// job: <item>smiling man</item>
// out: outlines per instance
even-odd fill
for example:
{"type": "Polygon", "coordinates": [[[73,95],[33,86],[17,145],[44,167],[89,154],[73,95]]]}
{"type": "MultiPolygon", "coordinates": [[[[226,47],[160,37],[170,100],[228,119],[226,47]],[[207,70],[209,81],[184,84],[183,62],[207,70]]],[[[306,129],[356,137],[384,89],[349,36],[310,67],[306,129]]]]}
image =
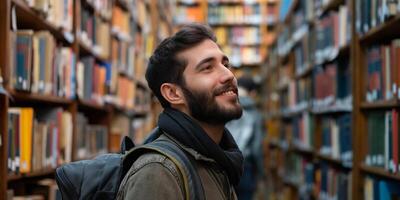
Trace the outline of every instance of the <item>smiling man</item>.
{"type": "MultiPolygon", "coordinates": [[[[158,126],[161,132],[156,140],[165,140],[177,146],[192,162],[200,178],[205,199],[237,199],[233,186],[238,184],[243,168],[243,157],[231,135],[225,127],[226,122],[242,117],[242,110],[238,98],[237,81],[230,69],[229,60],[216,43],[216,38],[208,26],[197,24],[192,24],[183,27],[179,32],[161,42],[150,59],[146,74],[146,78],[149,86],[164,108],[159,117],[158,126]]],[[[121,184],[118,196],[119,199],[185,199],[184,177],[170,159],[160,154],[154,153],[146,153],[138,158],[128,172],[121,184]]]]}

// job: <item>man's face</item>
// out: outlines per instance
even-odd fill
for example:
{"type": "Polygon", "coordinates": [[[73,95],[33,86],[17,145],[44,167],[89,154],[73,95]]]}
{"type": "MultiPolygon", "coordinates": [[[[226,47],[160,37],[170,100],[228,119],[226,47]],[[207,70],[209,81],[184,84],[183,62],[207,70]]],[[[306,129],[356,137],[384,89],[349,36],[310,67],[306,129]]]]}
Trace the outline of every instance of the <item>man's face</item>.
{"type": "Polygon", "coordinates": [[[230,69],[228,58],[223,54],[217,44],[211,40],[206,40],[201,43],[179,54],[178,57],[187,60],[187,65],[183,73],[183,78],[184,82],[181,86],[186,102],[186,106],[189,111],[191,116],[197,120],[211,124],[224,124],[230,120],[239,118],[242,114],[242,109],[239,103],[238,96],[237,83],[236,79],[230,69]]]}

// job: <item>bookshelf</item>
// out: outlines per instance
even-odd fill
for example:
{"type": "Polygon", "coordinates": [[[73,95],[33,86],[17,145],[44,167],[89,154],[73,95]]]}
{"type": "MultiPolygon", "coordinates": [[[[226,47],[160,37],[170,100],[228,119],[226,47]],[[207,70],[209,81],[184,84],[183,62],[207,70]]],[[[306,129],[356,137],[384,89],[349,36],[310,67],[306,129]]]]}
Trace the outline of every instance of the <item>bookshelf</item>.
{"type": "MultiPolygon", "coordinates": [[[[304,159],[312,157],[311,162],[313,169],[312,176],[313,198],[340,198],[355,199],[378,198],[371,194],[395,198],[399,198],[399,193],[395,188],[399,187],[398,164],[398,82],[397,55],[399,32],[398,28],[399,22],[398,3],[390,1],[384,3],[373,1],[349,0],[311,1],[307,3],[301,1],[282,1],[281,16],[277,40],[270,46],[268,58],[266,62],[266,79],[264,107],[267,113],[265,122],[268,132],[266,154],[268,158],[280,151],[287,153],[282,155],[284,160],[294,154],[304,159]],[[306,106],[299,106],[298,98],[303,97],[299,80],[311,77],[311,94],[305,95],[306,106]],[[309,154],[299,151],[286,151],[292,147],[311,147],[309,154]],[[298,47],[310,51],[311,55],[299,52],[298,47]],[[316,39],[309,44],[305,38],[309,35],[316,39]],[[298,31],[305,26],[309,26],[305,33],[298,31]],[[299,20],[298,13],[302,13],[306,19],[299,20]],[[297,82],[300,87],[293,89],[297,82]],[[348,88],[340,91],[336,88],[348,88]],[[328,38],[333,36],[333,42],[328,38]],[[338,177],[331,176],[338,173],[338,177]],[[340,182],[336,186],[331,184],[340,182]],[[332,77],[337,80],[332,82],[332,77]],[[342,33],[343,28],[347,31],[342,33]]],[[[272,176],[276,171],[268,170],[272,178],[268,182],[272,192],[271,196],[278,196],[282,199],[310,198],[301,192],[305,190],[297,184],[286,186],[279,184],[282,177],[272,176]]],[[[274,163],[273,168],[285,168],[284,164],[274,163]]],[[[301,172],[299,176],[307,175],[307,172],[301,172]]]]}
{"type": "MultiPolygon", "coordinates": [[[[353,170],[352,145],[352,112],[354,108],[352,94],[352,65],[353,61],[351,44],[352,38],[349,14],[351,7],[350,1],[281,1],[281,12],[277,35],[279,35],[269,48],[270,53],[265,64],[265,68],[264,107],[266,113],[267,141],[266,155],[268,160],[269,151],[285,151],[283,160],[289,160],[289,165],[277,165],[285,170],[290,170],[290,165],[299,166],[293,175],[296,183],[289,186],[273,184],[283,177],[272,176],[273,180],[268,181],[270,187],[275,189],[271,191],[273,196],[278,196],[278,199],[319,198],[335,197],[335,192],[345,196],[352,191],[348,188],[339,188],[338,182],[349,184],[349,179],[352,175],[353,170]],[[328,191],[327,187],[336,188],[336,191],[328,191]],[[332,174],[340,174],[338,179],[332,174]],[[332,179],[336,181],[331,184],[332,179]],[[268,114],[272,110],[272,115],[268,114]]],[[[274,174],[271,170],[267,175],[274,174]]]]}
{"type": "Polygon", "coordinates": [[[144,74],[148,59],[156,44],[172,33],[174,3],[165,1],[125,0],[106,1],[102,0],[77,0],[59,1],[51,0],[41,1],[7,0],[0,5],[0,35],[6,42],[1,43],[0,58],[0,68],[1,86],[8,94],[0,94],[0,113],[1,117],[0,128],[0,175],[3,177],[0,182],[0,199],[6,199],[12,189],[15,196],[35,194],[36,184],[54,176],[55,168],[63,163],[83,159],[92,158],[99,153],[119,151],[120,140],[125,134],[132,137],[139,144],[155,124],[155,118],[160,110],[151,95],[144,78],[144,74]],[[30,137],[29,144],[20,145],[21,137],[30,137]],[[14,159],[21,156],[21,160],[28,159],[26,164],[14,159]],[[18,123],[32,124],[32,129],[28,128],[18,123]],[[28,136],[20,135],[20,131],[29,132],[28,136]],[[23,150],[22,146],[32,147],[23,150]]]}

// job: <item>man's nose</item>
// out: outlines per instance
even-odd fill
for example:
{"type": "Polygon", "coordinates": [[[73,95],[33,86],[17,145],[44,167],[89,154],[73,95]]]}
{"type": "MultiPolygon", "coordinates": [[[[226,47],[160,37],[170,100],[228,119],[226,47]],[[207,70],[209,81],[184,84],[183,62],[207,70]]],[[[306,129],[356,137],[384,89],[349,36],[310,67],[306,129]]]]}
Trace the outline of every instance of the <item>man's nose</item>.
{"type": "Polygon", "coordinates": [[[223,83],[227,82],[232,81],[235,77],[231,70],[222,64],[221,65],[221,70],[222,68],[221,75],[222,73],[221,78],[221,82],[223,83]]]}

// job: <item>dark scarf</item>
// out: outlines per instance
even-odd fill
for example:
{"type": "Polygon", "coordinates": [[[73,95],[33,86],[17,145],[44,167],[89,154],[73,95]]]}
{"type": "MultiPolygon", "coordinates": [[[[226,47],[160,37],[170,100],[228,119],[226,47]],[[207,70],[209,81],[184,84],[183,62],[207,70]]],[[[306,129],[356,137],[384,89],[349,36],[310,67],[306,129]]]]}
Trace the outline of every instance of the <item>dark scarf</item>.
{"type": "Polygon", "coordinates": [[[159,128],[187,147],[191,148],[203,155],[216,161],[220,168],[226,172],[229,178],[231,184],[236,185],[238,184],[243,171],[243,157],[241,152],[238,148],[233,138],[227,129],[225,128],[220,144],[216,144],[207,134],[200,125],[195,122],[191,117],[177,110],[171,108],[167,108],[160,114],[158,124],[159,128]]]}

